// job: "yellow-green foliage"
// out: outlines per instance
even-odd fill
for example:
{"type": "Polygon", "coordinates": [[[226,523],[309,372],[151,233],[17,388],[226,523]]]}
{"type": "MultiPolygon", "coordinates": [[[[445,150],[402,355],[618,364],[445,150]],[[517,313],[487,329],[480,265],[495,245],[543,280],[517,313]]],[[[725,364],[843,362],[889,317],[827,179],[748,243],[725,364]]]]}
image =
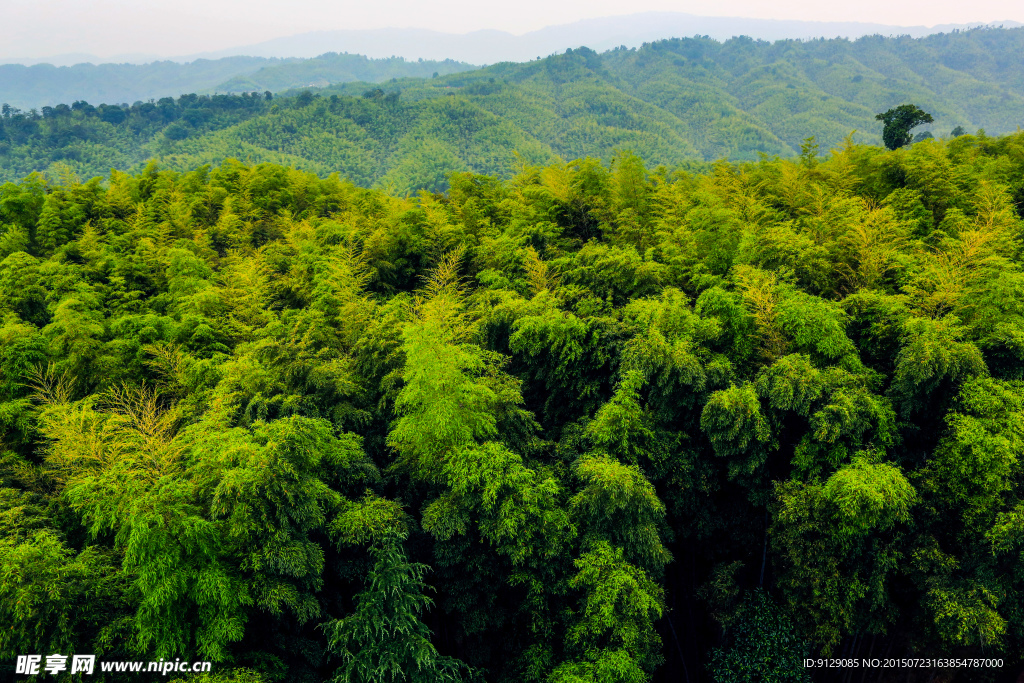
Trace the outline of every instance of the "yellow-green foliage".
{"type": "Polygon", "coordinates": [[[180,173],[158,166],[83,183],[68,170],[0,186],[0,624],[0,660],[35,652],[93,652],[107,659],[211,659],[218,668],[208,680],[341,680],[636,681],[709,664],[717,679],[804,680],[800,658],[807,654],[894,652],[998,656],[1015,663],[1024,649],[1024,476],[1023,135],[928,140],[891,152],[850,142],[820,159],[809,141],[799,159],[715,164],[701,174],[648,169],[631,154],[538,166],[524,162],[513,179],[454,173],[445,194],[399,195],[280,166],[229,161],[180,173]]]}

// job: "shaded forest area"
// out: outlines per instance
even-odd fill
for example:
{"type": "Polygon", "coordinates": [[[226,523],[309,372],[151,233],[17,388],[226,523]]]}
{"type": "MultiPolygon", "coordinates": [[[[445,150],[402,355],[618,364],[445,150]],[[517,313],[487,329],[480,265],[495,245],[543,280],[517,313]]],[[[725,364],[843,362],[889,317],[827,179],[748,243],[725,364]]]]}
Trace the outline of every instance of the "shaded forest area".
{"type": "MultiPolygon", "coordinates": [[[[1024,135],[929,140],[891,152],[850,142],[821,159],[811,139],[796,159],[714,164],[701,174],[647,167],[633,155],[524,167],[511,179],[455,173],[446,192],[400,196],[280,166],[232,161],[183,173],[157,167],[82,182],[67,165],[0,187],[0,659],[6,668],[22,653],[95,653],[106,659],[184,658],[216,661],[212,681],[391,681],[401,671],[414,681],[569,682],[861,680],[864,670],[805,671],[803,656],[1001,657],[1004,668],[949,671],[947,680],[1012,681],[1024,663],[1024,270],[1024,135]]],[[[871,680],[907,680],[908,672],[874,671],[871,680]]]]}
{"type": "MultiPolygon", "coordinates": [[[[824,148],[837,148],[852,131],[856,143],[881,144],[876,114],[911,100],[935,117],[929,133],[943,138],[956,129],[999,135],[1017,131],[1024,108],[1024,29],[990,29],[931,36],[923,39],[870,37],[863,39],[765,42],[739,38],[720,43],[706,38],[668,40],[599,54],[584,48],[526,63],[505,63],[435,78],[396,78],[383,83],[349,83],[277,94],[274,90],[326,80],[334,66],[323,58],[279,65],[239,79],[232,88],[274,92],[274,100],[185,96],[132,105],[120,123],[88,115],[89,104],[54,106],[35,113],[7,113],[0,122],[0,181],[14,181],[59,162],[71,165],[82,178],[108,174],[111,168],[140,173],[150,158],[179,173],[234,157],[253,164],[267,162],[327,175],[335,172],[358,185],[397,192],[444,191],[450,173],[468,171],[510,179],[520,167],[593,156],[608,164],[619,150],[631,150],[652,167],[684,168],[719,159],[756,160],[759,154],[796,156],[804,139],[813,135],[824,148]]],[[[433,66],[409,62],[426,75],[433,66]]]]}

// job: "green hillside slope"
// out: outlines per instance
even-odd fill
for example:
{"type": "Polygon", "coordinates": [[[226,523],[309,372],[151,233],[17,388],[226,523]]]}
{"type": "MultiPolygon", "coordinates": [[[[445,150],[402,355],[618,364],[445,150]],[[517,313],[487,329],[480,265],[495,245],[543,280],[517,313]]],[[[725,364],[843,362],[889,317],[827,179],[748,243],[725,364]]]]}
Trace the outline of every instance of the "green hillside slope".
{"type": "MultiPolygon", "coordinates": [[[[322,174],[336,172],[363,185],[383,184],[401,191],[442,188],[446,174],[459,169],[506,176],[520,164],[592,156],[608,161],[617,150],[632,150],[653,164],[670,166],[719,158],[756,159],[758,154],[793,156],[810,135],[823,147],[836,147],[854,131],[853,142],[880,143],[880,126],[874,114],[908,101],[933,114],[935,135],[947,134],[957,126],[992,134],[1013,132],[1024,119],[1024,29],[970,31],[920,39],[871,37],[855,41],[839,40],[760,42],[740,38],[721,43],[703,38],[660,41],[635,50],[620,49],[601,54],[581,49],[527,63],[507,63],[437,78],[392,79],[378,89],[365,83],[336,84],[268,102],[263,98],[161,100],[158,113],[133,106],[122,123],[96,119],[88,113],[54,108],[39,117],[5,115],[0,133],[0,178],[12,179],[63,160],[85,176],[105,173],[109,167],[138,167],[152,157],[180,169],[235,156],[246,160],[284,163],[322,174]]],[[[267,70],[250,85],[287,82],[281,71],[267,70]]],[[[316,78],[316,69],[297,62],[274,69],[312,69],[305,76],[316,78]]]]}

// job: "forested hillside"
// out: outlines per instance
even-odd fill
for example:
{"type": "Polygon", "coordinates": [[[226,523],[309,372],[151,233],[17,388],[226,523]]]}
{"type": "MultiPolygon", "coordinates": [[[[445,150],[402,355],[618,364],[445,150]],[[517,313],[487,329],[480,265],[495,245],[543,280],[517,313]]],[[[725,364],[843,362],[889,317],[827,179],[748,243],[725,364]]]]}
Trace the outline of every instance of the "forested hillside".
{"type": "Polygon", "coordinates": [[[27,66],[15,64],[0,64],[0,101],[12,107],[27,110],[77,101],[89,101],[93,103],[120,104],[193,92],[203,92],[241,73],[250,73],[266,65],[282,61],[251,57],[234,57],[216,60],[200,60],[187,64],[164,61],[144,65],[122,64],[82,64],[58,67],[48,64],[27,66]]]}
{"type": "Polygon", "coordinates": [[[311,59],[244,57],[228,57],[214,60],[200,59],[185,63],[162,61],[143,64],[80,64],[58,67],[48,64],[28,66],[10,64],[0,65],[0,102],[25,110],[75,101],[114,104],[131,103],[186,93],[208,94],[274,91],[352,81],[377,82],[394,78],[431,77],[434,72],[444,75],[477,67],[452,61],[407,61],[400,58],[370,59],[362,55],[329,53],[311,59]]]}
{"type": "MultiPolygon", "coordinates": [[[[94,653],[111,660],[212,659],[220,682],[391,681],[399,670],[417,681],[572,682],[849,680],[849,670],[805,671],[802,657],[997,657],[1003,667],[950,670],[942,680],[1012,681],[1024,663],[1024,269],[1024,133],[1000,138],[968,135],[892,151],[849,143],[821,159],[811,143],[794,159],[715,164],[702,173],[670,172],[631,155],[524,166],[510,179],[455,173],[445,194],[401,196],[271,164],[226,163],[179,172],[158,167],[83,182],[66,166],[0,187],[0,661],[9,673],[16,653],[94,653]]],[[[871,670],[871,680],[906,681],[908,670],[871,670]]]]}
{"type": "MultiPolygon", "coordinates": [[[[593,156],[609,162],[617,150],[631,150],[656,167],[719,159],[756,159],[759,154],[795,156],[803,139],[813,135],[827,149],[838,145],[854,131],[854,142],[879,144],[881,129],[874,115],[909,101],[934,115],[933,135],[948,136],[956,127],[998,135],[1015,131],[1024,118],[1024,29],[968,31],[918,39],[869,37],[855,41],[839,40],[760,42],[740,38],[721,43],[703,38],[663,41],[635,50],[618,50],[600,54],[583,49],[523,64],[508,63],[438,78],[400,79],[379,85],[352,83],[292,93],[275,101],[194,97],[139,104],[105,118],[92,115],[92,105],[44,108],[40,114],[5,113],[0,126],[0,179],[15,180],[58,161],[68,163],[82,176],[105,175],[111,167],[140,170],[151,157],[181,171],[230,157],[288,165],[326,175],[334,171],[362,186],[389,187],[399,192],[444,188],[448,173],[463,170],[509,177],[520,164],[593,156]]],[[[270,90],[289,82],[316,82],[338,64],[295,62],[269,68],[233,82],[232,88],[270,90]]]]}

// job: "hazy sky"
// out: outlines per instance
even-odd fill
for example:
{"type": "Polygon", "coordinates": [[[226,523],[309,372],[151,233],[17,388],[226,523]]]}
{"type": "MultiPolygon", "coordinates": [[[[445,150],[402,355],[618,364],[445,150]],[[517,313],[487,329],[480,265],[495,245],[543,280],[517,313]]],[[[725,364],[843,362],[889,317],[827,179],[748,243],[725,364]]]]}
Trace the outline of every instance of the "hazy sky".
{"type": "Polygon", "coordinates": [[[414,27],[459,33],[488,28],[520,33],[580,19],[652,11],[672,11],[703,15],[830,21],[856,21],[903,25],[927,25],[1003,20],[1024,21],[1024,0],[860,0],[834,3],[817,0],[719,0],[715,3],[674,0],[518,0],[511,2],[485,0],[259,0],[0,0],[0,57],[33,57],[82,51],[103,56],[130,53],[181,55],[242,45],[310,30],[414,27]]]}

